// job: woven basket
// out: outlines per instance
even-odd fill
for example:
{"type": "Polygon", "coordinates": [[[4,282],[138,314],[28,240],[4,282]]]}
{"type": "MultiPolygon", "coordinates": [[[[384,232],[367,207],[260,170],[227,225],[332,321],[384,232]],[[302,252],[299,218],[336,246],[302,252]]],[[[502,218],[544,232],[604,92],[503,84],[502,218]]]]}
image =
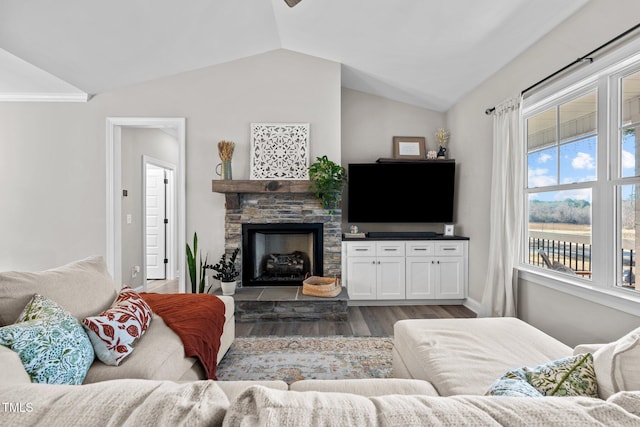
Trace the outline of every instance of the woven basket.
{"type": "Polygon", "coordinates": [[[315,276],[311,276],[303,281],[303,286],[302,293],[305,295],[320,297],[334,297],[340,294],[342,290],[339,281],[336,277],[332,278],[315,276]]]}

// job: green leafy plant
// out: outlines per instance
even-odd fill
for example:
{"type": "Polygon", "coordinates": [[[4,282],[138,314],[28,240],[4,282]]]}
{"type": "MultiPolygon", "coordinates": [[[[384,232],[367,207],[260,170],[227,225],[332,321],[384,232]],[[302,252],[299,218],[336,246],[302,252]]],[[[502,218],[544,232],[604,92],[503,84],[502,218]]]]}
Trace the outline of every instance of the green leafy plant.
{"type": "Polygon", "coordinates": [[[191,287],[192,293],[196,293],[197,289],[197,282],[196,259],[195,257],[197,253],[198,246],[198,242],[197,233],[194,233],[193,242],[193,252],[188,243],[186,245],[186,249],[187,265],[190,279],[191,283],[191,287]]]}
{"type": "Polygon", "coordinates": [[[191,289],[192,293],[205,293],[206,270],[212,266],[207,265],[208,254],[203,261],[202,254],[200,256],[199,271],[197,270],[196,259],[198,247],[198,240],[197,233],[194,233],[193,244],[193,251],[187,242],[186,247],[187,266],[191,283],[191,289]],[[198,271],[199,273],[199,279],[198,276],[198,271]]]}
{"type": "Polygon", "coordinates": [[[215,271],[214,278],[223,282],[230,282],[235,281],[239,274],[236,267],[235,261],[239,252],[239,248],[236,248],[232,253],[227,261],[226,252],[221,256],[220,260],[217,264],[208,267],[215,271]]]}
{"type": "Polygon", "coordinates": [[[342,195],[342,191],[347,181],[347,174],[345,168],[328,159],[326,155],[321,157],[317,157],[316,161],[308,168],[309,173],[309,177],[312,182],[309,188],[321,201],[323,208],[328,209],[331,215],[341,200],[342,195]]]}

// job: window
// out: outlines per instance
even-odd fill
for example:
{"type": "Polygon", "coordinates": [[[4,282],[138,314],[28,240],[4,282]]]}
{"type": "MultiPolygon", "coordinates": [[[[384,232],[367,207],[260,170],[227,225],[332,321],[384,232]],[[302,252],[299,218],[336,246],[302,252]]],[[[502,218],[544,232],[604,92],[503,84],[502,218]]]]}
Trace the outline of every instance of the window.
{"type": "Polygon", "coordinates": [[[616,179],[614,179],[616,196],[616,204],[618,208],[617,223],[617,252],[618,256],[616,261],[618,282],[619,286],[640,290],[640,286],[636,286],[636,277],[635,260],[639,249],[636,235],[640,230],[640,215],[636,215],[636,209],[640,207],[637,201],[640,188],[640,163],[638,157],[640,153],[638,140],[640,123],[640,72],[637,71],[619,76],[620,98],[618,126],[617,132],[618,136],[617,141],[619,145],[617,160],[614,165],[617,170],[616,179]]]}
{"type": "Polygon", "coordinates": [[[526,119],[527,164],[528,224],[527,232],[528,242],[528,263],[550,269],[565,274],[577,275],[591,279],[592,209],[593,189],[597,179],[597,90],[593,89],[586,93],[564,101],[539,113],[535,113],[526,119]]]}
{"type": "Polygon", "coordinates": [[[543,271],[560,282],[576,285],[585,284],[588,288],[634,297],[640,296],[640,285],[636,281],[636,259],[640,250],[640,240],[635,239],[640,230],[640,176],[640,57],[637,53],[640,42],[633,42],[637,45],[603,59],[600,66],[589,71],[584,69],[525,99],[523,109],[524,142],[526,146],[524,162],[526,166],[524,234],[525,238],[523,263],[531,267],[531,271],[543,271]]]}

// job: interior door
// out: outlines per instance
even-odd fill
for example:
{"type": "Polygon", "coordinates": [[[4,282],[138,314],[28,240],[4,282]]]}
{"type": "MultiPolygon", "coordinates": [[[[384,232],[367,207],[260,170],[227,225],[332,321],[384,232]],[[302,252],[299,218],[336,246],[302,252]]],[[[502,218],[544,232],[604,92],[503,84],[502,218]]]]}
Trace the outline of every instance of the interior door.
{"type": "Polygon", "coordinates": [[[165,219],[167,218],[166,211],[166,198],[165,169],[148,163],[145,165],[146,173],[146,228],[145,232],[146,250],[146,259],[147,279],[166,279],[166,228],[165,219]]]}

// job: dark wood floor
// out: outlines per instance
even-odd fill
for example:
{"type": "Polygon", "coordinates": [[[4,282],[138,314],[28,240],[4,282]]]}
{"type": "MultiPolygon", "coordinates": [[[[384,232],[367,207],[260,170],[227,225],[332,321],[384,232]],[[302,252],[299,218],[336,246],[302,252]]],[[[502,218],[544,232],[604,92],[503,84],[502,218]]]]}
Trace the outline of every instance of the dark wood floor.
{"type": "Polygon", "coordinates": [[[355,336],[393,336],[393,325],[396,321],[406,319],[461,318],[475,317],[475,313],[461,305],[450,305],[446,306],[434,305],[419,305],[415,306],[351,306],[348,310],[348,321],[329,321],[325,320],[311,321],[274,321],[236,322],[236,336],[265,336],[269,335],[282,336],[298,335],[307,336],[323,336],[332,335],[355,336]]]}
{"type": "MultiPolygon", "coordinates": [[[[325,320],[311,321],[272,321],[236,322],[236,336],[266,336],[270,335],[281,336],[301,335],[306,336],[325,336],[332,335],[355,336],[393,336],[393,325],[397,320],[410,319],[463,318],[476,317],[475,313],[461,305],[417,305],[413,306],[352,306],[348,308],[348,321],[329,321],[325,320]]],[[[149,292],[166,293],[173,293],[178,292],[177,280],[173,281],[156,281],[148,283],[149,292]]]]}

